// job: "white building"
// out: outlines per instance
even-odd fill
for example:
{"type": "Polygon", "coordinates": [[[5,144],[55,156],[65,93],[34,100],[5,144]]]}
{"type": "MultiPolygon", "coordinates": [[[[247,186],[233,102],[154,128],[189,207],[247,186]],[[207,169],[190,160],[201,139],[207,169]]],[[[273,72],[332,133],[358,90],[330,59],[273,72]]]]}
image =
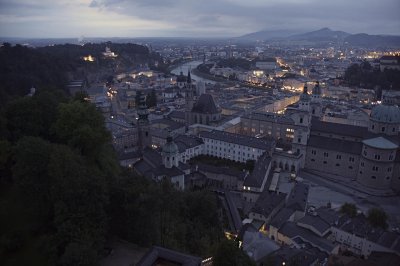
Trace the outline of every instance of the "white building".
{"type": "Polygon", "coordinates": [[[204,131],[199,133],[199,136],[203,139],[204,143],[204,147],[203,154],[231,160],[241,162],[245,162],[248,160],[257,160],[265,151],[271,156],[272,151],[276,143],[272,140],[268,140],[252,137],[221,131],[213,130],[215,131],[208,132],[204,131]]]}

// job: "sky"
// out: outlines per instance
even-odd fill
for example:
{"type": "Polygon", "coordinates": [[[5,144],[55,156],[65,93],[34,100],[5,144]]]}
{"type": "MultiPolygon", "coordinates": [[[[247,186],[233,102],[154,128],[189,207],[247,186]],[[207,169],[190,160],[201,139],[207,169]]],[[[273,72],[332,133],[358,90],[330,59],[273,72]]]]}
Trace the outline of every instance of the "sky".
{"type": "Polygon", "coordinates": [[[0,0],[0,37],[9,37],[38,38],[91,37],[234,37],[261,30],[297,30],[304,32],[328,27],[334,30],[341,30],[351,33],[388,34],[400,35],[400,0],[268,0],[0,0]]]}

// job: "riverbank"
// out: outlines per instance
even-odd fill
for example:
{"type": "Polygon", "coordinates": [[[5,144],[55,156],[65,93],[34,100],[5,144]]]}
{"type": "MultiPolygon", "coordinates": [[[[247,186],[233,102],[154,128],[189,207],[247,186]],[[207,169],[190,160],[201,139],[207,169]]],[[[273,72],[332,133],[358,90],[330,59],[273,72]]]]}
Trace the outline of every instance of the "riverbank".
{"type": "Polygon", "coordinates": [[[209,76],[202,78],[204,77],[200,74],[201,75],[196,75],[197,66],[203,63],[199,60],[195,61],[192,61],[181,64],[171,70],[171,73],[175,75],[179,75],[182,71],[186,76],[186,72],[191,71],[191,78],[197,81],[204,81],[205,83],[209,83],[213,84],[217,82],[219,82],[219,80],[217,81],[208,77],[209,76]]]}
{"type": "Polygon", "coordinates": [[[228,82],[232,82],[220,77],[216,77],[212,75],[202,72],[196,67],[197,68],[192,69],[192,73],[197,76],[202,77],[200,78],[211,80],[217,82],[223,82],[227,83],[228,82]]]}

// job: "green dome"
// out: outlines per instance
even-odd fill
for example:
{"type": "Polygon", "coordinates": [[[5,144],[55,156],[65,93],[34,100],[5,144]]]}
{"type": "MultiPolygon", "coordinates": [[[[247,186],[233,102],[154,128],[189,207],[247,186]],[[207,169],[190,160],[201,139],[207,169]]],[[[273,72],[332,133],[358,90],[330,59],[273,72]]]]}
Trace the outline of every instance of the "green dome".
{"type": "Polygon", "coordinates": [[[177,144],[171,139],[173,138],[169,136],[168,138],[167,136],[167,143],[163,146],[162,151],[163,153],[167,155],[169,154],[174,155],[172,154],[177,154],[179,151],[177,144]]]}
{"type": "Polygon", "coordinates": [[[399,123],[400,125],[400,108],[396,105],[376,105],[372,110],[370,116],[371,120],[378,122],[387,123],[392,123],[394,124],[399,123]]]}

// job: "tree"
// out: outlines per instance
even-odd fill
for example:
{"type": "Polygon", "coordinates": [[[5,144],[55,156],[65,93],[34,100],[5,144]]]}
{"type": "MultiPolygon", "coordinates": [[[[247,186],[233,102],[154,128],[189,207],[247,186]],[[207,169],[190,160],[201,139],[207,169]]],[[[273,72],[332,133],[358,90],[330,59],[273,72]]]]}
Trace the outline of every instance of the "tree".
{"type": "Polygon", "coordinates": [[[3,178],[11,178],[11,171],[10,171],[12,163],[11,160],[11,156],[12,146],[10,142],[6,140],[0,140],[0,182],[3,181],[3,178]]]}
{"type": "Polygon", "coordinates": [[[11,141],[15,141],[24,136],[35,136],[42,137],[45,139],[51,139],[51,132],[48,130],[57,118],[57,108],[60,102],[66,101],[65,99],[60,91],[53,91],[51,92],[44,90],[38,92],[32,97],[19,98],[8,103],[5,108],[5,112],[6,124],[8,132],[8,137],[11,141]]]}
{"type": "Polygon", "coordinates": [[[22,137],[16,144],[13,150],[13,159],[15,163],[12,169],[13,176],[27,203],[34,208],[36,214],[40,216],[47,216],[50,210],[51,200],[50,194],[51,178],[48,174],[47,169],[51,154],[51,144],[38,137],[22,137]]]}
{"type": "Polygon", "coordinates": [[[341,207],[340,211],[341,213],[349,215],[351,217],[355,217],[357,214],[357,209],[355,205],[351,203],[346,203],[348,202],[344,203],[341,207]]]}
{"type": "Polygon", "coordinates": [[[93,265],[93,254],[98,254],[103,247],[107,228],[107,220],[105,208],[108,202],[108,195],[105,179],[101,172],[95,167],[86,163],[83,157],[74,153],[68,146],[62,145],[54,145],[48,167],[48,171],[53,180],[51,188],[51,199],[54,211],[54,226],[56,229],[55,237],[59,251],[63,251],[62,260],[66,256],[71,259],[71,252],[74,257],[79,250],[78,247],[89,252],[87,257],[80,253],[74,260],[81,260],[82,264],[76,263],[65,263],[65,265],[93,265]],[[90,262],[86,262],[89,257],[90,262]]]}
{"type": "Polygon", "coordinates": [[[387,215],[384,210],[377,208],[373,208],[368,210],[367,218],[371,225],[375,227],[380,227],[384,229],[386,229],[388,225],[387,224],[387,215]]]}
{"type": "Polygon", "coordinates": [[[213,265],[218,266],[251,266],[256,264],[242,251],[242,250],[238,248],[237,243],[229,240],[223,239],[217,247],[213,256],[213,265]]]}
{"type": "Polygon", "coordinates": [[[68,145],[71,147],[76,149],[86,156],[96,157],[101,147],[109,141],[110,136],[104,125],[104,118],[94,105],[86,102],[74,101],[69,103],[60,103],[58,110],[59,114],[56,122],[54,123],[53,128],[57,138],[60,142],[68,145]]]}
{"type": "Polygon", "coordinates": [[[26,97],[17,99],[9,103],[5,108],[5,116],[7,120],[7,127],[9,134],[9,139],[13,141],[17,140],[23,136],[40,136],[45,129],[42,124],[40,108],[37,104],[31,97],[26,97]]]}

